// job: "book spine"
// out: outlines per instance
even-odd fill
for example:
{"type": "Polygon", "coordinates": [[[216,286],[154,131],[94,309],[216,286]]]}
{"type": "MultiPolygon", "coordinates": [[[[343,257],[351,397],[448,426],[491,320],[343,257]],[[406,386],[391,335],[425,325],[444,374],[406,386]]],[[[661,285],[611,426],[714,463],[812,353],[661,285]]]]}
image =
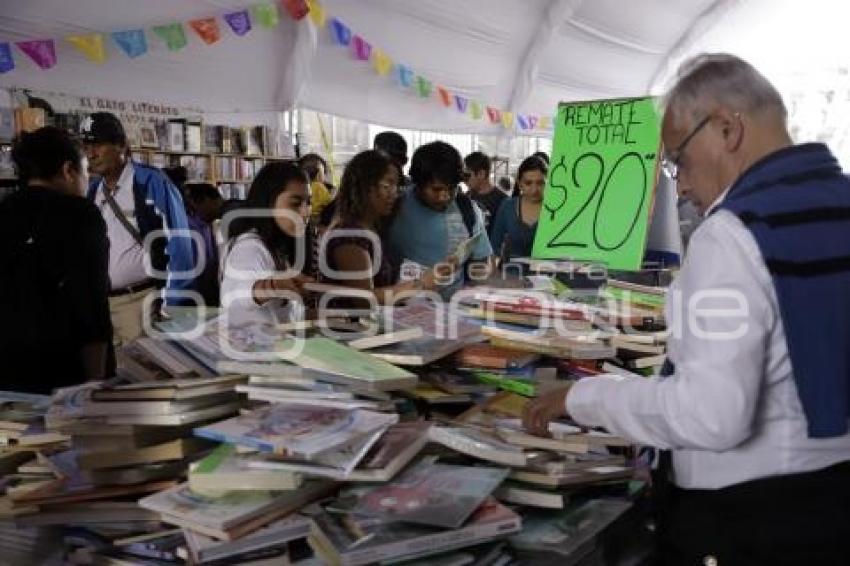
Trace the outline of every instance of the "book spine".
{"type": "Polygon", "coordinates": [[[528,397],[534,397],[536,394],[536,388],[534,385],[516,380],[507,379],[487,372],[473,372],[473,375],[481,382],[489,385],[493,385],[503,390],[519,394],[528,397]]]}
{"type": "Polygon", "coordinates": [[[508,520],[456,530],[447,531],[411,540],[401,541],[371,548],[340,554],[343,564],[353,566],[368,564],[378,561],[402,557],[415,554],[421,555],[422,552],[427,550],[429,554],[434,554],[471,545],[478,542],[483,542],[491,538],[508,534],[519,531],[521,527],[521,519],[518,517],[508,520]]]}

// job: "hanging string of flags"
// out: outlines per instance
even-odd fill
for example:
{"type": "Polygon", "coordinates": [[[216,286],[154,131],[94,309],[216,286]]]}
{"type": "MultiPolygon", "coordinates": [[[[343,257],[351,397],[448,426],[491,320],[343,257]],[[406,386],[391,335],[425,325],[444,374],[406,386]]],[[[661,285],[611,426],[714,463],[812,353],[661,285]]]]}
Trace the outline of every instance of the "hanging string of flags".
{"type": "Polygon", "coordinates": [[[453,108],[461,114],[467,115],[474,120],[486,120],[495,125],[501,124],[505,129],[517,129],[530,132],[534,130],[550,130],[552,126],[552,117],[514,113],[453,92],[448,89],[417,73],[406,64],[394,62],[388,55],[361,36],[353,32],[351,28],[339,19],[330,15],[318,0],[307,0],[311,22],[319,29],[326,28],[334,42],[339,46],[350,49],[354,62],[370,62],[373,69],[380,75],[386,77],[391,76],[403,88],[413,90],[421,99],[432,99],[446,108],[453,108]]]}
{"type": "MultiPolygon", "coordinates": [[[[64,40],[80,52],[89,60],[97,64],[102,64],[108,59],[107,39],[111,38],[117,47],[128,57],[134,59],[149,52],[148,35],[145,29],[137,28],[104,33],[65,36],[64,40]]],[[[263,2],[246,9],[222,14],[221,19],[236,36],[244,36],[256,27],[270,29],[279,25],[280,14],[277,2],[263,2]]],[[[56,39],[35,39],[13,43],[17,48],[43,70],[51,69],[58,64],[56,39]]],[[[189,45],[184,23],[174,22],[151,27],[152,37],[164,44],[169,51],[179,51],[189,45]]],[[[207,45],[216,44],[222,37],[222,28],[217,17],[212,16],[189,21],[185,23],[207,45]]],[[[12,71],[17,68],[11,42],[0,42],[0,74],[12,71]]],[[[305,0],[283,0],[279,2],[292,19],[299,20],[306,16],[308,8],[305,0]]]]}
{"type": "MultiPolygon", "coordinates": [[[[368,63],[382,77],[392,77],[402,88],[411,90],[424,100],[432,99],[446,108],[450,108],[475,120],[484,120],[509,130],[517,129],[522,131],[551,130],[552,121],[551,117],[516,113],[460,95],[416,72],[408,65],[396,62],[386,53],[358,34],[338,18],[330,16],[318,0],[281,0],[277,2],[263,2],[245,9],[184,22],[174,22],[151,27],[148,34],[144,28],[129,29],[110,32],[65,36],[65,41],[95,64],[103,64],[109,57],[107,47],[109,38],[128,58],[135,59],[149,52],[149,38],[162,43],[169,51],[178,52],[188,45],[186,27],[192,30],[205,45],[213,45],[221,39],[223,30],[229,29],[235,36],[242,37],[258,28],[272,29],[279,25],[281,5],[290,18],[298,21],[308,16],[317,29],[327,29],[336,44],[351,51],[353,61],[368,63]]],[[[15,46],[41,69],[48,70],[57,65],[57,39],[33,39],[14,42],[15,46]]],[[[17,67],[11,42],[0,42],[0,74],[13,71],[17,67]]]]}

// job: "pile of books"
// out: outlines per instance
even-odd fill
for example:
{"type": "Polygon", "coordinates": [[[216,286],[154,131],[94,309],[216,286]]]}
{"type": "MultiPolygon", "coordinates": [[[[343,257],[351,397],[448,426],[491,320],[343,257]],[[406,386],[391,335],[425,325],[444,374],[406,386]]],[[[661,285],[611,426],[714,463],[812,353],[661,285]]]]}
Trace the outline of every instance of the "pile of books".
{"type": "Polygon", "coordinates": [[[421,301],[356,316],[342,311],[316,320],[282,324],[252,320],[229,321],[218,314],[177,309],[157,325],[160,334],[141,338],[117,351],[118,378],[56,391],[52,397],[0,398],[0,469],[5,481],[0,516],[26,540],[37,540],[39,529],[60,529],[66,562],[79,564],[157,561],[222,564],[264,559],[270,563],[361,564],[411,561],[415,564],[569,563],[593,549],[600,534],[635,508],[637,451],[624,439],[565,420],[552,423],[546,439],[525,433],[520,420],[529,400],[574,379],[610,372],[638,375],[663,361],[667,339],[658,317],[634,330],[634,316],[592,304],[548,295],[534,303],[526,290],[481,289],[460,309],[451,310],[421,301]],[[562,530],[549,532],[547,521],[562,530]]]}

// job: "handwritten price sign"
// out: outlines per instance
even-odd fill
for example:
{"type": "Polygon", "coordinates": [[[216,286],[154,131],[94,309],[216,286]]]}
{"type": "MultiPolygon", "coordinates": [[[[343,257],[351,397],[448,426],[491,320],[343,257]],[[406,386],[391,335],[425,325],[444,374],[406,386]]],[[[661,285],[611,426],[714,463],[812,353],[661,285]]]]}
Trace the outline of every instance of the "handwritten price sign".
{"type": "Polygon", "coordinates": [[[550,169],[532,254],[534,258],[602,262],[612,269],[635,270],[640,269],[647,235],[649,218],[657,179],[660,148],[660,120],[653,98],[637,98],[560,104],[555,131],[550,169]]]}

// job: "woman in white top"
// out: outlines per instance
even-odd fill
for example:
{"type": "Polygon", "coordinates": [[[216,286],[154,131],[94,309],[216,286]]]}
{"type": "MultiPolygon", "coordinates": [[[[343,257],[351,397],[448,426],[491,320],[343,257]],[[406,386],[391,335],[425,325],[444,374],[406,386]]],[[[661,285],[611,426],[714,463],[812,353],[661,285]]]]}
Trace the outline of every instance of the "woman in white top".
{"type": "Polygon", "coordinates": [[[311,212],[309,184],[305,173],[291,162],[273,162],[265,165],[259,172],[252,183],[244,205],[224,218],[224,228],[228,240],[222,266],[221,305],[234,320],[257,319],[273,322],[288,321],[303,317],[303,284],[313,280],[302,273],[311,262],[307,242],[307,222],[311,212]]]}

